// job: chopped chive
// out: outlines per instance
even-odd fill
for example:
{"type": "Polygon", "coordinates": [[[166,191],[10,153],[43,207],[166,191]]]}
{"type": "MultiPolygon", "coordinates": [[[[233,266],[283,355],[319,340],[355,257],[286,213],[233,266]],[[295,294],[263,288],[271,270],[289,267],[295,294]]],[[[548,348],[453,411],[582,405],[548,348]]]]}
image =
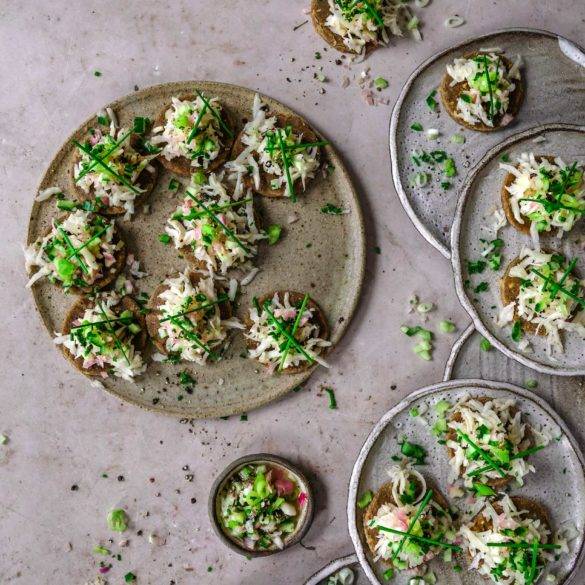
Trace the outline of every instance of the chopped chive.
{"type": "Polygon", "coordinates": [[[98,70],[94,70],[94,76],[96,77],[100,77],[102,76],[102,72],[98,70]]]}
{"type": "Polygon", "coordinates": [[[425,100],[428,107],[432,112],[435,112],[437,108],[438,104],[436,100],[435,101],[435,97],[437,93],[436,89],[435,89],[430,92],[430,93],[425,100]]]}
{"type": "Polygon", "coordinates": [[[522,339],[523,335],[522,324],[520,320],[514,322],[511,333],[511,338],[517,343],[522,339]]]}
{"type": "Polygon", "coordinates": [[[168,190],[173,191],[175,191],[179,189],[180,185],[179,181],[173,178],[171,178],[170,182],[169,180],[168,190]]]}
{"type": "Polygon", "coordinates": [[[416,122],[412,124],[410,128],[414,131],[419,132],[420,132],[423,130],[423,126],[418,122],[416,122]]]}
{"type": "Polygon", "coordinates": [[[420,536],[416,536],[406,532],[390,528],[377,524],[374,526],[379,530],[393,534],[402,535],[408,535],[408,539],[427,544],[441,547],[446,548],[457,551],[461,551],[461,547],[457,545],[434,539],[430,539],[420,536]]]}
{"type": "Polygon", "coordinates": [[[266,231],[268,238],[268,244],[273,245],[277,243],[280,239],[282,231],[282,227],[277,224],[273,224],[268,227],[266,231]]]}
{"type": "Polygon", "coordinates": [[[328,394],[329,402],[329,409],[337,409],[337,405],[336,398],[334,392],[334,390],[330,388],[324,388],[324,391],[328,394]]]}
{"type": "Polygon", "coordinates": [[[165,234],[160,234],[158,238],[160,242],[166,245],[167,245],[171,242],[171,238],[168,234],[164,233],[165,234]]]}
{"type": "Polygon", "coordinates": [[[528,389],[535,389],[538,385],[538,384],[537,380],[531,379],[527,380],[526,379],[525,386],[528,389]]]}
{"type": "Polygon", "coordinates": [[[481,497],[488,497],[495,496],[496,494],[495,490],[488,485],[483,483],[477,482],[473,482],[472,486],[476,494],[481,497]]]}
{"type": "Polygon", "coordinates": [[[328,203],[322,207],[320,211],[325,214],[334,215],[338,215],[343,214],[343,209],[330,203],[328,203]]]}
{"type": "Polygon", "coordinates": [[[385,78],[381,77],[377,77],[374,81],[374,85],[376,89],[381,90],[385,89],[389,87],[389,83],[388,82],[385,78]]]}
{"type": "Polygon", "coordinates": [[[491,350],[492,346],[489,340],[482,338],[480,342],[480,349],[485,352],[491,350]]]}
{"type": "Polygon", "coordinates": [[[373,493],[371,490],[367,490],[369,491],[364,492],[357,502],[357,504],[360,509],[364,509],[365,508],[370,504],[373,499],[373,493]]]}

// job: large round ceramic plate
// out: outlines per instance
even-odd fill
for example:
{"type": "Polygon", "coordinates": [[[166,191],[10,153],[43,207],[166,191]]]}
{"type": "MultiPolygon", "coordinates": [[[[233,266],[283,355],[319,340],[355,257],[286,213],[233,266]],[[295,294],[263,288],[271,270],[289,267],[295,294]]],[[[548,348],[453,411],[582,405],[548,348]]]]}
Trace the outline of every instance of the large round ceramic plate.
{"type": "MultiPolygon", "coordinates": [[[[416,391],[385,414],[372,430],[360,452],[351,476],[347,509],[349,530],[360,562],[371,583],[381,585],[385,583],[382,574],[385,568],[379,563],[374,563],[366,543],[362,528],[363,512],[357,505],[358,497],[367,490],[376,490],[387,481],[387,469],[392,462],[390,457],[400,452],[398,443],[405,435],[409,441],[420,445],[428,452],[427,465],[416,468],[446,493],[449,468],[445,447],[439,444],[429,428],[409,415],[410,408],[417,407],[422,412],[428,407],[428,420],[432,424],[433,405],[442,399],[454,402],[467,394],[473,396],[494,396],[513,399],[532,425],[546,429],[557,438],[531,460],[538,471],[526,478],[525,486],[513,493],[538,500],[548,509],[553,527],[575,526],[579,535],[570,543],[570,551],[547,569],[559,578],[554,582],[560,585],[569,581],[583,559],[583,532],[585,528],[585,460],[575,439],[560,417],[544,401],[528,391],[510,384],[478,380],[454,380],[433,385],[416,391]]],[[[487,582],[475,572],[456,573],[437,561],[431,565],[443,585],[479,585],[487,582]]],[[[392,583],[407,585],[410,575],[400,574],[392,583]]]]}
{"type": "Polygon", "coordinates": [[[455,212],[458,193],[468,171],[494,145],[514,133],[542,123],[580,121],[585,118],[585,52],[570,41],[552,33],[527,29],[507,29],[464,42],[432,57],[417,68],[406,83],[393,110],[390,129],[390,145],[394,184],[405,210],[421,234],[447,258],[450,254],[450,231],[455,212]],[[427,96],[440,85],[447,64],[457,57],[477,50],[497,47],[504,50],[508,56],[522,55],[524,63],[523,72],[526,88],[525,99],[515,122],[505,129],[489,133],[475,132],[461,127],[451,118],[440,103],[436,113],[431,112],[426,103],[427,96]],[[454,159],[459,174],[451,180],[451,187],[445,191],[441,186],[441,169],[434,170],[417,167],[412,160],[413,150],[444,150],[454,159]],[[409,181],[415,172],[432,170],[432,179],[423,189],[412,186],[409,181]],[[440,131],[439,140],[430,141],[424,133],[411,130],[412,123],[420,122],[425,131],[431,127],[440,131]],[[453,144],[450,139],[455,133],[465,137],[465,145],[453,144]]]}
{"type": "MultiPolygon", "coordinates": [[[[458,296],[472,318],[477,329],[496,347],[510,357],[540,372],[561,375],[585,375],[585,340],[577,332],[568,332],[562,336],[565,351],[548,354],[546,336],[524,335],[531,342],[527,348],[521,350],[511,336],[510,326],[501,328],[496,325],[496,320],[502,305],[500,301],[499,283],[509,262],[516,258],[522,247],[532,245],[530,236],[521,233],[508,224],[499,231],[498,237],[504,241],[503,258],[500,269],[494,272],[488,268],[478,275],[469,275],[467,262],[480,259],[483,246],[479,239],[495,239],[495,233],[488,228],[494,223],[494,211],[501,208],[500,194],[506,171],[499,169],[500,159],[506,153],[513,163],[522,152],[559,156],[566,161],[585,161],[585,127],[565,125],[546,125],[513,136],[491,150],[470,174],[464,186],[458,206],[452,234],[452,259],[458,296]],[[480,281],[488,283],[488,291],[475,293],[475,288],[480,281]]],[[[585,268],[582,243],[585,232],[585,222],[581,221],[560,241],[555,235],[541,236],[541,246],[546,249],[556,250],[578,260],[577,271],[582,275],[585,268]]]]}
{"type": "MultiPolygon", "coordinates": [[[[330,339],[336,344],[346,329],[359,298],[363,274],[365,253],[363,224],[358,198],[343,163],[332,147],[326,146],[325,153],[334,169],[328,177],[319,176],[296,204],[287,200],[256,198],[261,217],[266,225],[279,224],[283,226],[283,239],[275,246],[262,245],[256,263],[260,271],[254,280],[243,289],[238,308],[241,317],[250,305],[252,298],[274,290],[295,290],[308,292],[325,312],[332,330],[330,339]],[[328,202],[349,211],[343,215],[327,215],[319,211],[328,202]],[[298,215],[298,221],[289,223],[292,212],[298,215]]],[[[224,416],[247,411],[278,398],[308,378],[310,371],[294,375],[270,376],[256,362],[245,358],[244,336],[240,335],[234,339],[223,361],[203,367],[182,363],[178,365],[151,363],[146,373],[133,383],[111,378],[104,381],[106,389],[120,398],[142,407],[182,417],[204,418],[224,416]],[[197,382],[193,394],[187,394],[179,387],[177,373],[188,370],[197,382]]],[[[162,170],[156,188],[149,198],[150,214],[137,213],[131,221],[118,221],[125,239],[148,276],[138,282],[141,290],[150,293],[166,276],[185,268],[186,264],[172,247],[161,244],[158,240],[167,219],[174,210],[179,197],[168,190],[170,175],[162,170]]],[[[173,96],[198,89],[209,95],[217,95],[237,117],[239,127],[250,116],[255,92],[238,86],[208,82],[178,82],[165,84],[139,91],[110,104],[117,113],[121,125],[130,124],[135,116],[146,116],[154,120],[173,96]]],[[[50,334],[61,329],[64,316],[75,298],[63,294],[47,282],[40,282],[32,288],[37,307],[50,334]]],[[[58,186],[68,192],[67,176],[74,151],[71,140],[79,139],[96,118],[92,117],[73,134],[55,156],[38,189],[58,186]]],[[[29,244],[45,231],[56,214],[54,201],[33,204],[28,233],[29,244]]],[[[273,111],[289,115],[294,113],[283,105],[269,98],[264,98],[273,111]]]]}
{"type": "Polygon", "coordinates": [[[352,585],[365,585],[367,580],[359,563],[356,555],[352,554],[332,561],[316,573],[303,584],[306,585],[329,585],[330,579],[337,585],[342,585],[336,581],[332,579],[341,571],[345,569],[350,569],[354,579],[352,585]]]}

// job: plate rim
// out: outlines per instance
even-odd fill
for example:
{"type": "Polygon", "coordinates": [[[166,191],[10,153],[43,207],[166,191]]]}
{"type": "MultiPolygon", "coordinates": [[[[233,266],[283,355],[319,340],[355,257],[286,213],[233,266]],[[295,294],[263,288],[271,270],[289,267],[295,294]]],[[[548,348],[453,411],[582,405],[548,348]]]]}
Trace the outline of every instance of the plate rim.
{"type": "MultiPolygon", "coordinates": [[[[367,243],[366,228],[360,196],[343,157],[331,143],[323,148],[336,158],[335,171],[342,174],[342,179],[348,186],[348,196],[352,200],[358,229],[355,234],[357,243],[353,255],[357,272],[357,283],[347,316],[341,323],[336,323],[333,351],[337,348],[352,322],[363,295],[367,257],[367,243]]],[[[99,390],[105,390],[110,396],[146,411],[180,419],[184,418],[196,420],[214,419],[225,416],[230,416],[252,411],[282,399],[290,393],[294,387],[306,382],[318,367],[314,366],[294,376],[294,384],[291,382],[283,391],[250,401],[242,410],[235,410],[234,407],[214,408],[203,414],[194,415],[170,405],[159,409],[157,405],[142,403],[133,397],[123,396],[111,388],[101,385],[99,390]]],[[[295,109],[282,102],[260,91],[234,83],[213,80],[199,79],[191,80],[187,79],[170,81],[147,86],[117,98],[103,105],[101,109],[110,108],[116,112],[117,108],[127,106],[129,99],[133,102],[139,101],[146,94],[162,91],[172,92],[177,91],[186,84],[201,86],[226,88],[247,94],[252,98],[256,94],[280,108],[303,119],[321,137],[323,133],[295,109]]],[[[25,233],[27,246],[33,241],[33,219],[44,202],[37,201],[37,194],[45,188],[49,175],[54,168],[64,163],[67,156],[69,144],[79,132],[94,121],[95,113],[86,118],[69,133],[51,157],[50,161],[44,167],[34,190],[25,233]]],[[[51,329],[37,301],[38,294],[33,286],[30,291],[34,302],[35,310],[51,340],[51,329]]],[[[72,368],[72,372],[79,375],[91,385],[95,385],[95,380],[72,368]]],[[[137,384],[141,383],[138,377],[137,384]]]]}
{"type": "Polygon", "coordinates": [[[452,253],[449,245],[445,245],[436,238],[415,212],[406,194],[400,176],[400,171],[397,160],[398,156],[397,135],[402,106],[414,82],[423,71],[448,53],[459,49],[473,42],[480,41],[497,35],[509,33],[538,34],[564,42],[581,53],[585,60],[585,48],[567,37],[544,29],[521,27],[510,27],[501,29],[476,37],[470,37],[435,54],[426,59],[411,73],[401,89],[391,114],[389,129],[389,143],[392,180],[402,206],[414,226],[427,242],[441,253],[445,258],[450,259],[452,253]]]}
{"type": "Polygon", "coordinates": [[[500,142],[490,149],[484,155],[470,171],[464,181],[458,201],[451,233],[451,255],[452,273],[455,285],[456,293],[462,306],[471,318],[476,329],[480,333],[495,347],[502,353],[517,362],[541,373],[560,376],[585,376],[585,366],[570,368],[549,366],[538,362],[512,349],[500,341],[488,330],[467,293],[463,280],[461,256],[461,236],[463,215],[473,184],[486,165],[502,151],[517,143],[549,131],[567,131],[585,134],[585,125],[577,125],[561,123],[554,123],[536,126],[515,134],[500,142]]]}
{"type": "Polygon", "coordinates": [[[348,555],[334,559],[329,562],[305,581],[303,585],[319,585],[319,583],[328,577],[330,577],[333,572],[338,571],[344,568],[356,564],[360,564],[356,552],[348,555]]]}
{"type": "MultiPolygon", "coordinates": [[[[415,390],[386,412],[374,426],[368,435],[361,448],[351,473],[348,492],[347,517],[349,533],[361,566],[372,585],[383,585],[376,576],[369,563],[365,553],[364,547],[359,535],[355,511],[357,505],[360,476],[367,458],[375,442],[391,421],[398,413],[407,409],[415,401],[427,395],[442,391],[446,391],[464,386],[472,386],[477,389],[496,390],[506,390],[533,402],[555,421],[569,441],[581,466],[581,472],[585,478],[585,457],[575,437],[562,417],[551,407],[547,401],[535,393],[514,384],[481,379],[472,379],[461,378],[435,383],[415,390]]],[[[585,537],[582,542],[575,561],[564,581],[559,585],[569,585],[585,559],[585,537]]]]}

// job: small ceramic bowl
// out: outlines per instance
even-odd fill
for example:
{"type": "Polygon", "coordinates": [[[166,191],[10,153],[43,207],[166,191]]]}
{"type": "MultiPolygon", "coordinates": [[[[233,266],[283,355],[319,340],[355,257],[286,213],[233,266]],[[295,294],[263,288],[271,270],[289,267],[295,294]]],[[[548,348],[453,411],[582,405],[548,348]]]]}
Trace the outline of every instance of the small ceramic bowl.
{"type": "Polygon", "coordinates": [[[245,456],[234,461],[224,469],[214,482],[210,492],[208,508],[210,518],[213,528],[222,542],[234,551],[247,557],[264,557],[280,552],[298,543],[307,533],[312,523],[314,510],[314,500],[311,487],[305,475],[294,465],[285,459],[269,454],[261,453],[245,456]],[[284,539],[284,549],[251,550],[243,546],[242,542],[229,534],[222,528],[220,517],[220,495],[230,479],[241,469],[248,464],[265,465],[282,469],[291,475],[302,491],[308,497],[301,507],[300,516],[295,530],[284,539]]]}

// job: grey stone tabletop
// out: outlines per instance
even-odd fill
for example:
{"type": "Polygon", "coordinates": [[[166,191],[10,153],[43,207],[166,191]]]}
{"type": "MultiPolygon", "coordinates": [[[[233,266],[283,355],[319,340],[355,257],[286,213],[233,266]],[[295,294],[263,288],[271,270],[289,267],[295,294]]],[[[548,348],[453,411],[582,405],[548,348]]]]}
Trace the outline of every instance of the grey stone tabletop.
{"type": "Polygon", "coordinates": [[[0,288],[2,335],[0,339],[0,433],[9,440],[0,447],[0,582],[31,585],[93,582],[101,559],[91,551],[99,543],[122,555],[104,577],[110,583],[123,583],[126,572],[136,573],[139,583],[299,584],[332,559],[352,552],[345,515],[347,486],[353,463],[368,432],[384,412],[412,390],[440,379],[454,336],[438,336],[432,362],[417,359],[399,325],[417,321],[405,311],[413,293],[437,305],[428,323],[451,318],[461,332],[470,322],[456,300],[449,262],[419,236],[403,211],[392,185],[387,140],[391,106],[408,75],[422,60],[457,42],[491,30],[514,26],[549,29],[582,44],[585,40],[585,4],[579,0],[560,0],[556,2],[435,0],[421,12],[423,42],[401,39],[349,69],[334,62],[338,55],[326,47],[307,21],[308,0],[168,0],[25,1],[0,3],[0,160],[3,254],[0,288]],[[95,388],[57,353],[39,318],[27,289],[22,250],[35,188],[54,152],[77,126],[106,103],[135,90],[166,81],[187,79],[226,81],[259,90],[297,110],[332,141],[349,166],[361,197],[368,235],[367,275],[360,306],[345,338],[332,356],[332,369],[317,371],[301,391],[248,415],[248,420],[180,421],[128,406],[95,388]],[[313,480],[318,502],[314,524],[302,544],[273,557],[248,561],[225,548],[215,536],[207,516],[207,496],[214,477],[233,459],[254,452],[272,452],[297,462],[313,480]],[[355,79],[366,68],[389,81],[389,88],[380,94],[389,105],[367,106],[355,79]],[[108,510],[125,506],[132,522],[128,532],[112,541],[105,521],[108,510]],[[458,29],[445,29],[444,19],[458,13],[466,22],[458,29]],[[335,389],[339,409],[330,411],[324,386],[335,389]],[[320,66],[327,81],[313,77],[320,66]]]}

